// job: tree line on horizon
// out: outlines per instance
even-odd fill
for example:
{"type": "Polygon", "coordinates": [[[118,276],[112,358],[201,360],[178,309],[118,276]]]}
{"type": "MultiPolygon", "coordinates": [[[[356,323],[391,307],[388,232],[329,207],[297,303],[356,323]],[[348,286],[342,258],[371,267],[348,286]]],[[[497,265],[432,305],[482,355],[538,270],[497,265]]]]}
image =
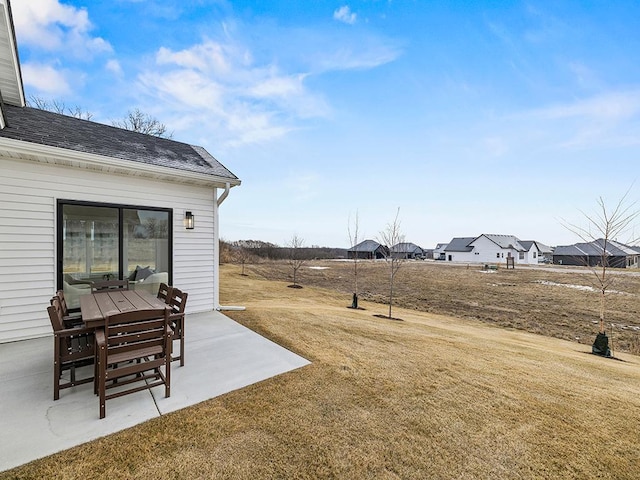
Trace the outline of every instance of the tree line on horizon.
{"type": "MultiPolygon", "coordinates": [[[[291,258],[291,246],[280,246],[270,242],[259,240],[245,240],[227,241],[220,238],[220,260],[224,263],[230,263],[234,261],[242,263],[251,261],[256,259],[269,260],[285,260],[291,258]],[[242,256],[248,256],[242,262],[242,256]]],[[[347,249],[334,247],[322,247],[314,245],[309,247],[299,246],[296,249],[296,254],[299,258],[307,260],[343,259],[347,257],[347,249]]]]}

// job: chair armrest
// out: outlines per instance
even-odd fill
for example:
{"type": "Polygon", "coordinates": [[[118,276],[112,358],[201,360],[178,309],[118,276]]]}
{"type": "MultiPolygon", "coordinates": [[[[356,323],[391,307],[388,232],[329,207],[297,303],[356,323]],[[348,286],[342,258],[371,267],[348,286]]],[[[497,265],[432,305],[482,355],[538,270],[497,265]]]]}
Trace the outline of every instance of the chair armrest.
{"type": "Polygon", "coordinates": [[[95,330],[95,336],[96,346],[100,347],[106,345],[106,338],[104,330],[100,329],[96,329],[98,330],[95,330]]]}
{"type": "Polygon", "coordinates": [[[95,329],[82,326],[82,327],[67,328],[53,332],[55,336],[64,337],[68,337],[82,335],[93,334],[95,331],[95,329]]]}

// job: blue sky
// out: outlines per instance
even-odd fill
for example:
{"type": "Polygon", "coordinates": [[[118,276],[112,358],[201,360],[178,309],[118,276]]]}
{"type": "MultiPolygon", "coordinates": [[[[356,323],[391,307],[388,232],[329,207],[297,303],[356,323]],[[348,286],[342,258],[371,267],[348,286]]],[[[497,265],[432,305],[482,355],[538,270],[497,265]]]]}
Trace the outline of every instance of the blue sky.
{"type": "Polygon", "coordinates": [[[640,198],[640,1],[412,1],[408,0],[316,1],[114,0],[110,1],[14,0],[12,6],[26,95],[58,101],[91,112],[95,121],[110,123],[136,107],[165,123],[178,140],[203,146],[243,180],[221,207],[221,236],[227,240],[260,239],[284,245],[296,234],[308,245],[348,246],[348,222],[358,214],[360,238],[377,238],[398,210],[405,239],[428,248],[457,236],[507,234],[556,246],[580,241],[562,222],[587,225],[582,212],[596,213],[598,196],[613,206],[628,189],[630,203],[640,198]]]}

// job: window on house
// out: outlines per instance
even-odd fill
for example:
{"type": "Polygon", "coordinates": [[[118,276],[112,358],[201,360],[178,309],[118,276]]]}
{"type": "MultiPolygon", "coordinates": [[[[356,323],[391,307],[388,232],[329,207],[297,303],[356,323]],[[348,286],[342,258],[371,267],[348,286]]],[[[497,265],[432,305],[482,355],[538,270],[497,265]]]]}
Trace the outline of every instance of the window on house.
{"type": "Polygon", "coordinates": [[[520,260],[524,260],[525,257],[524,252],[519,252],[519,258],[520,260]]]}
{"type": "Polygon", "coordinates": [[[535,250],[533,253],[533,257],[534,259],[537,258],[537,253],[535,250]]]}
{"type": "Polygon", "coordinates": [[[496,258],[500,258],[500,253],[499,251],[496,255],[496,258]]]}
{"type": "Polygon", "coordinates": [[[58,288],[63,289],[69,308],[77,308],[79,304],[79,296],[90,292],[91,281],[106,279],[129,279],[132,283],[129,287],[147,290],[151,293],[157,293],[156,279],[169,284],[171,275],[172,213],[169,209],[142,208],[70,201],[58,201],[58,261],[57,278],[58,288]],[[140,279],[132,277],[138,266],[144,270],[140,279]]]}

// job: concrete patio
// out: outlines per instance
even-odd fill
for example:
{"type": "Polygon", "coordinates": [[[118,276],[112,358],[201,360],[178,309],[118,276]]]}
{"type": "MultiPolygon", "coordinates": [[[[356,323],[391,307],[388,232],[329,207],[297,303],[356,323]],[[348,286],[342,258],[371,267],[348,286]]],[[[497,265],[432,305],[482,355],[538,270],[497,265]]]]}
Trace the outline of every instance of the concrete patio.
{"type": "Polygon", "coordinates": [[[4,344],[0,345],[0,461],[0,472],[106,435],[125,429],[153,418],[203,401],[309,364],[307,360],[254,333],[218,312],[209,312],[188,315],[186,323],[185,367],[180,367],[178,361],[172,364],[171,398],[164,398],[163,386],[107,401],[107,418],[100,420],[98,398],[94,395],[91,383],[63,390],[58,401],[53,402],[53,341],[51,337],[4,344]]]}

